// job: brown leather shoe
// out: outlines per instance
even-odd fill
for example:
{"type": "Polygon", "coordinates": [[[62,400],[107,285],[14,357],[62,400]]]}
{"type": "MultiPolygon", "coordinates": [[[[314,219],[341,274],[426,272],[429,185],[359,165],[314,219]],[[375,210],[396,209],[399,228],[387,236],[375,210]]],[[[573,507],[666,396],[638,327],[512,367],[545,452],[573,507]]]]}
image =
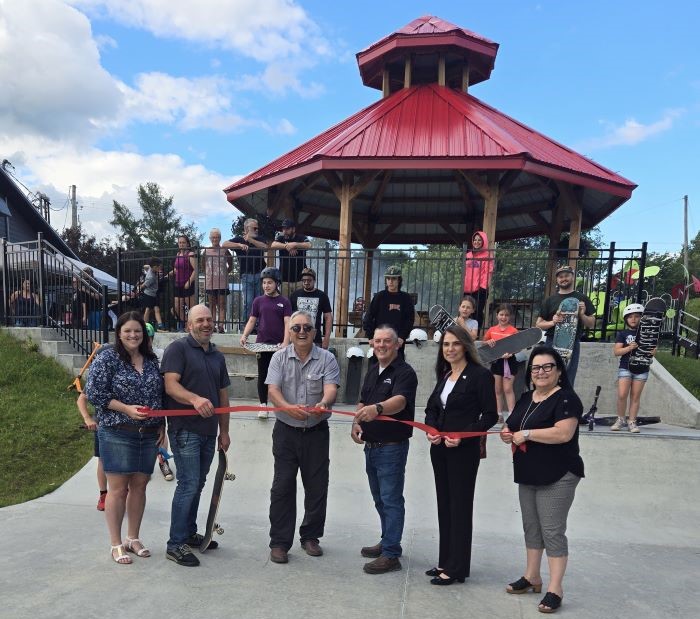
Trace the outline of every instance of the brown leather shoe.
{"type": "Polygon", "coordinates": [[[380,574],[392,571],[401,570],[402,568],[399,558],[393,557],[380,556],[380,557],[364,565],[363,568],[364,572],[371,574],[380,574]]]}
{"type": "Polygon", "coordinates": [[[280,564],[288,563],[288,555],[287,551],[282,548],[276,547],[271,548],[270,554],[270,558],[272,562],[280,564]]]}
{"type": "Polygon", "coordinates": [[[309,556],[313,556],[315,557],[323,555],[323,551],[319,544],[318,540],[310,539],[305,541],[301,543],[301,546],[309,556]]]}
{"type": "Polygon", "coordinates": [[[361,547],[361,556],[368,558],[377,558],[381,556],[381,542],[373,546],[361,547]]]}

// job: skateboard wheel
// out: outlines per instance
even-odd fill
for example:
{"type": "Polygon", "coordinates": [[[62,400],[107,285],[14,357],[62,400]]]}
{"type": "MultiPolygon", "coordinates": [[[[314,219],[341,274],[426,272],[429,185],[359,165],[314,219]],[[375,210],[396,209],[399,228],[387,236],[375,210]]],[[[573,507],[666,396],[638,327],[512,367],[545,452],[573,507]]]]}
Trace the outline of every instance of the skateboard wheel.
{"type": "Polygon", "coordinates": [[[217,527],[215,530],[218,535],[222,535],[224,533],[224,529],[220,527],[217,527]]]}
{"type": "Polygon", "coordinates": [[[225,478],[225,480],[230,481],[232,481],[236,479],[236,475],[232,473],[226,473],[225,478]]]}

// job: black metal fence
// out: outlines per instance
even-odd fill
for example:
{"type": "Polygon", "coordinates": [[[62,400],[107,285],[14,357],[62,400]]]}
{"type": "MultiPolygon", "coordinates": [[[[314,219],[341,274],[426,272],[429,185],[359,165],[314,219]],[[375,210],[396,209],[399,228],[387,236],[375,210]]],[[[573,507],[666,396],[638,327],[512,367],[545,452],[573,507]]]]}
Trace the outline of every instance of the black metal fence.
{"type": "Polygon", "coordinates": [[[40,236],[37,241],[18,243],[9,243],[2,238],[2,250],[0,254],[3,297],[1,323],[11,326],[32,327],[51,327],[83,354],[89,354],[95,342],[106,342],[111,322],[108,318],[107,289],[92,276],[89,269],[83,269],[75,262],[68,258],[40,236]]]}
{"type": "MultiPolygon", "coordinates": [[[[456,315],[462,297],[465,268],[465,247],[445,246],[434,248],[340,250],[327,246],[308,250],[302,258],[281,258],[273,251],[267,251],[267,264],[286,270],[282,260],[300,260],[317,273],[316,287],[327,293],[333,307],[333,327],[342,327],[350,337],[359,332],[363,313],[372,295],[384,287],[384,273],[389,265],[399,265],[402,270],[402,289],[412,295],[416,308],[416,326],[428,327],[428,310],[437,303],[456,315]],[[349,270],[349,282],[342,298],[347,299],[346,320],[341,323],[337,304],[341,265],[343,261],[349,270]]],[[[646,261],[646,243],[639,249],[619,249],[612,242],[608,248],[594,251],[576,259],[576,288],[590,297],[596,310],[596,326],[585,333],[588,339],[609,340],[623,327],[622,311],[629,302],[645,302],[651,283],[643,278],[646,261]]],[[[495,253],[489,300],[490,309],[482,329],[495,324],[495,314],[499,304],[508,303],[514,308],[513,324],[520,329],[534,326],[542,302],[551,286],[553,267],[568,260],[566,254],[545,250],[498,248],[495,253]]],[[[156,250],[119,252],[118,284],[127,283],[137,290],[154,257],[163,264],[157,299],[164,327],[170,330],[176,330],[183,317],[174,295],[176,291],[175,266],[178,254],[176,247],[156,250]]],[[[220,249],[213,253],[226,263],[224,314],[219,320],[228,332],[240,332],[247,319],[237,258],[226,250],[220,249]]],[[[206,291],[211,282],[206,266],[216,262],[203,260],[203,248],[192,248],[181,255],[180,266],[185,255],[193,270],[192,280],[197,283],[186,303],[212,303],[213,299],[206,291]]],[[[138,293],[134,293],[124,301],[138,305],[138,293]]],[[[288,290],[300,287],[300,282],[287,283],[288,290]]]]}

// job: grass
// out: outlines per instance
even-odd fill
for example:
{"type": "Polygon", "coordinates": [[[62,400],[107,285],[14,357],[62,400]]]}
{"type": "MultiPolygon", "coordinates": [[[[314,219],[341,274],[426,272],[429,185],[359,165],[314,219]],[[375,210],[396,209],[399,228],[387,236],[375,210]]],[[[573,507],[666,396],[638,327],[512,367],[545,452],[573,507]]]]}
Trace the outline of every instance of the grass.
{"type": "Polygon", "coordinates": [[[41,355],[33,343],[19,341],[0,329],[0,507],[27,501],[51,492],[77,472],[92,455],[93,435],[79,428],[82,422],[76,406],[76,392],[66,391],[72,376],[56,362],[41,355]]]}
{"type": "Polygon", "coordinates": [[[661,364],[692,394],[700,400],[700,361],[693,358],[677,357],[672,356],[670,352],[662,351],[658,351],[657,357],[661,364]]]}

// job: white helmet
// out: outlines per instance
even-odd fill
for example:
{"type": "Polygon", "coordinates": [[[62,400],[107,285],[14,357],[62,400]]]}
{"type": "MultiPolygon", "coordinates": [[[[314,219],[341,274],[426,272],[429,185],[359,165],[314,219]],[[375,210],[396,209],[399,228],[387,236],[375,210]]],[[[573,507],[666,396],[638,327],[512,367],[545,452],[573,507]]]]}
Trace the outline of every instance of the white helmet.
{"type": "Polygon", "coordinates": [[[433,341],[438,344],[442,335],[442,334],[439,330],[435,330],[433,337],[433,341]]]}
{"type": "Polygon", "coordinates": [[[637,303],[633,303],[628,305],[627,305],[623,311],[623,319],[629,315],[635,313],[639,313],[644,314],[644,305],[637,303]]]}
{"type": "Polygon", "coordinates": [[[408,341],[427,341],[427,332],[422,329],[414,328],[410,333],[408,337],[408,341]]]}
{"type": "Polygon", "coordinates": [[[346,353],[346,358],[364,357],[364,353],[362,349],[361,348],[357,346],[353,346],[348,349],[346,353]]]}

